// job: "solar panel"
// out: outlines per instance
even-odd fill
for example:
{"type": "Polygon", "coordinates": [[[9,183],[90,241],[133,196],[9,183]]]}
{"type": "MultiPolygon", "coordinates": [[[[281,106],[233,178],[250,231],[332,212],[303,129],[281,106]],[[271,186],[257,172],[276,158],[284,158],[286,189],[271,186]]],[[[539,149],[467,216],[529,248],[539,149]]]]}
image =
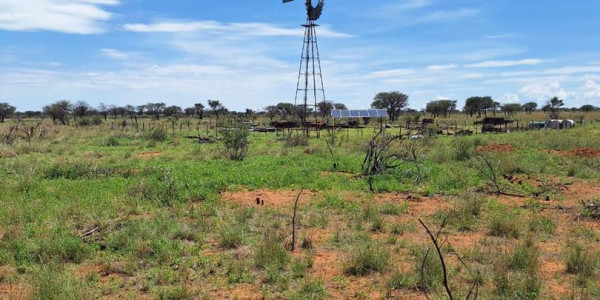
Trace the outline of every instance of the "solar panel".
{"type": "Polygon", "coordinates": [[[360,110],[341,110],[335,109],[331,111],[331,116],[334,118],[353,118],[372,117],[370,118],[379,117],[388,117],[387,110],[383,109],[372,109],[364,110],[366,109],[360,110]]]}
{"type": "Polygon", "coordinates": [[[381,110],[377,110],[377,113],[378,117],[388,117],[388,115],[387,110],[379,109],[381,110]]]}

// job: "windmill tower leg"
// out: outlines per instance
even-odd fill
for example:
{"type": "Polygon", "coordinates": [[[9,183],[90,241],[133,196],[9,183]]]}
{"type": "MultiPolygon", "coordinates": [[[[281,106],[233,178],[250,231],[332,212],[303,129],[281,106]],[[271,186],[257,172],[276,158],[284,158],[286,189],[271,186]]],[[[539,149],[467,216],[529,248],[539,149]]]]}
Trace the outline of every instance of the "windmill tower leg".
{"type": "Polygon", "coordinates": [[[315,124],[317,121],[317,105],[319,101],[326,101],[321,68],[316,30],[317,24],[311,20],[307,20],[307,24],[303,25],[305,29],[304,39],[298,76],[295,104],[305,135],[309,136],[309,124],[308,120],[311,106],[315,115],[315,124]]]}

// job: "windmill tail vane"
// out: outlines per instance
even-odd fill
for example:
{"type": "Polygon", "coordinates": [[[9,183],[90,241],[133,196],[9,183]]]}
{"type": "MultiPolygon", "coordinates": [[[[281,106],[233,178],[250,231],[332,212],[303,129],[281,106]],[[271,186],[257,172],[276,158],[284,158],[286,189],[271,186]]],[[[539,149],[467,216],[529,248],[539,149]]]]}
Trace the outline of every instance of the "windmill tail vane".
{"type": "MultiPolygon", "coordinates": [[[[311,21],[315,21],[319,19],[322,13],[324,6],[324,0],[319,0],[318,4],[315,6],[312,5],[312,1],[310,0],[306,0],[306,6],[307,10],[308,18],[311,21]]],[[[289,3],[295,0],[284,0],[281,2],[285,3],[289,3]]]]}

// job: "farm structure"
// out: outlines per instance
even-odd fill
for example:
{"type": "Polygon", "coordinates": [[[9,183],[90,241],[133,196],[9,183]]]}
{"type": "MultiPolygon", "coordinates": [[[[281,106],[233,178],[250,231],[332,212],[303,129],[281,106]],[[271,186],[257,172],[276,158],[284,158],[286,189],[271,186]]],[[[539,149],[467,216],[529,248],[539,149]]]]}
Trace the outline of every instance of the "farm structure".
{"type": "Polygon", "coordinates": [[[508,125],[515,122],[512,120],[507,120],[504,118],[485,117],[483,120],[474,122],[474,125],[482,125],[481,133],[498,133],[509,132],[508,125]]]}

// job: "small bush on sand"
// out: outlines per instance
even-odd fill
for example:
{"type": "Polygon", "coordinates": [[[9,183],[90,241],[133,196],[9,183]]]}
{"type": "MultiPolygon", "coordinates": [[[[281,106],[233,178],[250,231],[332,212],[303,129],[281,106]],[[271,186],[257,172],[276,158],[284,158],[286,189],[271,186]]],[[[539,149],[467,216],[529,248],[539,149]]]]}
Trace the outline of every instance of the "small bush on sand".
{"type": "Polygon", "coordinates": [[[384,248],[384,246],[379,243],[370,240],[369,242],[358,245],[353,249],[352,249],[347,258],[346,265],[344,268],[345,273],[357,276],[367,275],[376,272],[380,272],[384,271],[388,264],[390,256],[388,250],[384,248]]]}

